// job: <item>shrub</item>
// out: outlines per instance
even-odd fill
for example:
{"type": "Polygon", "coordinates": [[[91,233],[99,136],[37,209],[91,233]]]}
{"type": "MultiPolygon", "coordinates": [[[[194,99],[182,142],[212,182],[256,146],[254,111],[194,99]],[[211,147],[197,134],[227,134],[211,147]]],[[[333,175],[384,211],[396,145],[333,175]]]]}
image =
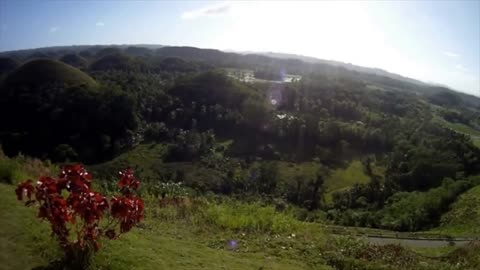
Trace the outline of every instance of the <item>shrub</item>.
{"type": "Polygon", "coordinates": [[[13,184],[14,181],[18,173],[18,169],[16,165],[13,161],[6,159],[4,160],[0,160],[0,182],[6,183],[9,184],[13,184]]]}
{"type": "Polygon", "coordinates": [[[19,156],[13,159],[7,158],[3,158],[5,159],[0,158],[0,182],[8,184],[15,184],[27,178],[31,175],[36,164],[38,160],[32,159],[28,159],[21,157],[23,156],[19,156]]]}
{"type": "Polygon", "coordinates": [[[109,202],[105,196],[91,189],[92,175],[87,172],[82,165],[69,165],[64,167],[57,179],[44,176],[40,177],[35,187],[31,179],[20,183],[15,191],[18,200],[27,199],[25,206],[35,205],[39,206],[38,217],[47,220],[51,226],[52,234],[56,237],[65,256],[64,260],[67,268],[76,269],[86,269],[90,267],[92,256],[100,247],[99,239],[103,236],[114,240],[121,234],[129,231],[143,219],[144,202],[134,194],[141,183],[133,175],[133,171],[128,169],[120,173],[120,180],[117,184],[122,194],[118,196],[113,196],[109,202]],[[101,225],[102,219],[108,215],[108,220],[101,225]],[[70,233],[76,233],[76,237],[70,233]]]}

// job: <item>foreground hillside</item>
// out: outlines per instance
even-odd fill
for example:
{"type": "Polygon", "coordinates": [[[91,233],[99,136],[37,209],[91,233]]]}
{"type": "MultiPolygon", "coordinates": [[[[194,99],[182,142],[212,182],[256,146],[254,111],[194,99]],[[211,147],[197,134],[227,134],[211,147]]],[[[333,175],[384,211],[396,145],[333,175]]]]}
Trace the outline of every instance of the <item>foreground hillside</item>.
{"type": "MultiPolygon", "coordinates": [[[[213,239],[207,239],[209,233],[196,229],[160,222],[150,216],[148,221],[131,234],[127,235],[118,241],[108,243],[98,255],[96,263],[100,269],[261,269],[308,269],[307,265],[300,260],[296,260],[274,256],[259,251],[251,252],[236,252],[224,250],[222,237],[229,235],[214,235],[213,239]],[[212,244],[219,247],[211,247],[212,244]]],[[[60,258],[60,253],[54,240],[49,237],[48,233],[49,229],[46,223],[39,223],[34,216],[34,209],[27,209],[15,199],[13,187],[0,184],[0,194],[2,209],[0,216],[1,240],[1,262],[0,269],[35,269],[40,266],[47,266],[53,260],[60,258]]],[[[331,269],[327,267],[323,269],[331,269]]]]}
{"type": "MultiPolygon", "coordinates": [[[[112,241],[104,239],[102,248],[95,258],[95,269],[298,269],[436,269],[476,269],[480,262],[478,251],[480,247],[476,242],[460,248],[411,250],[397,245],[378,246],[366,243],[354,238],[327,233],[320,224],[296,221],[289,211],[279,211],[259,203],[245,203],[225,198],[191,197],[180,196],[189,200],[188,204],[166,204],[174,193],[167,194],[167,200],[146,190],[152,190],[144,186],[142,196],[146,204],[145,222],[134,228],[132,232],[112,241]]],[[[35,217],[35,212],[16,200],[13,185],[0,183],[0,218],[1,260],[0,269],[62,269],[58,262],[60,254],[55,241],[50,237],[48,225],[35,217]]],[[[51,173],[58,169],[50,165],[45,166],[37,160],[21,157],[6,160],[3,156],[0,160],[1,173],[9,172],[8,168],[15,168],[16,176],[28,177],[40,172],[51,173]]]]}

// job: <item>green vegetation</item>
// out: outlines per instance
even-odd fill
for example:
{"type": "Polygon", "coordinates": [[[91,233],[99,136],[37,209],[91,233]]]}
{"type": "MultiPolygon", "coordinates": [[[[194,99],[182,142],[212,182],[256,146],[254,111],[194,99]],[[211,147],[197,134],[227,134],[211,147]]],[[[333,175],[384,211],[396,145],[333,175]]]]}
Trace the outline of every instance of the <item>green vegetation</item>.
{"type": "MultiPolygon", "coordinates": [[[[296,221],[290,214],[256,203],[240,203],[230,200],[210,200],[203,198],[183,197],[171,197],[159,198],[145,190],[143,196],[146,203],[146,219],[142,225],[134,228],[132,232],[116,240],[105,242],[94,262],[96,269],[149,269],[161,267],[172,269],[210,269],[214,268],[237,269],[341,269],[348,267],[355,269],[455,269],[459,266],[463,269],[474,269],[478,262],[478,245],[471,245],[461,248],[423,249],[418,251],[422,256],[413,251],[394,245],[376,246],[346,237],[332,237],[315,224],[296,221]]],[[[13,185],[0,184],[0,204],[9,211],[0,211],[0,238],[3,244],[2,253],[2,269],[26,269],[45,266],[56,269],[60,252],[53,240],[44,232],[49,230],[46,222],[41,222],[39,226],[31,210],[15,200],[13,185]]],[[[29,163],[35,161],[31,160],[21,168],[33,167],[29,163]]]]}
{"type": "Polygon", "coordinates": [[[27,179],[32,179],[37,177],[40,175],[50,175],[54,174],[58,172],[58,167],[52,164],[48,161],[44,162],[38,159],[26,157],[22,155],[19,155],[13,158],[7,158],[0,147],[0,183],[12,184],[16,184],[27,179]]]}
{"type": "Polygon", "coordinates": [[[262,206],[258,204],[242,204],[232,203],[234,204],[216,205],[211,206],[207,211],[207,215],[210,223],[225,228],[233,230],[239,230],[249,232],[259,232],[282,233],[294,232],[298,231],[300,224],[294,217],[277,212],[273,206],[262,206]]]}
{"type": "MultiPolygon", "coordinates": [[[[112,242],[106,243],[95,262],[100,269],[152,269],[160,267],[171,269],[208,269],[224,267],[228,269],[257,269],[261,267],[268,269],[303,269],[307,268],[304,262],[276,257],[267,258],[262,253],[242,253],[228,251],[223,248],[211,248],[186,227],[174,227],[151,219],[142,228],[135,229],[132,233],[112,242]]],[[[40,266],[46,266],[51,261],[59,258],[60,253],[54,240],[45,232],[49,231],[47,223],[41,223],[39,227],[32,209],[27,209],[15,199],[13,186],[0,184],[0,202],[3,208],[9,211],[0,211],[0,238],[2,242],[2,269],[28,269],[40,266]]],[[[221,240],[220,235],[214,239],[222,244],[227,242],[221,240]]]]}
{"type": "Polygon", "coordinates": [[[153,179],[159,176],[156,173],[158,168],[162,166],[162,161],[167,153],[167,146],[160,144],[141,144],[129,151],[121,154],[114,159],[100,165],[89,166],[89,170],[97,171],[102,176],[107,178],[110,177],[114,178],[117,175],[110,175],[111,172],[116,172],[122,169],[122,168],[131,167],[135,169],[137,175],[142,179],[153,179]],[[102,173],[109,173],[103,176],[102,173]],[[98,171],[99,167],[103,170],[98,171]]]}
{"type": "Polygon", "coordinates": [[[329,192],[334,192],[354,185],[355,184],[364,184],[369,182],[370,178],[364,173],[362,163],[359,161],[352,161],[346,169],[338,169],[332,172],[332,175],[326,180],[325,184],[329,192]]]}
{"type": "MultiPolygon", "coordinates": [[[[95,71],[104,70],[104,71],[109,70],[137,71],[145,68],[143,63],[135,60],[127,55],[119,53],[107,53],[102,57],[97,60],[90,65],[90,69],[95,71]]],[[[100,54],[103,55],[103,53],[100,54]]]]}
{"type": "Polygon", "coordinates": [[[86,67],[88,64],[87,60],[84,58],[76,54],[66,54],[60,58],[60,62],[61,61],[69,65],[73,66],[77,68],[86,68],[86,67]]]}
{"type": "Polygon", "coordinates": [[[472,128],[472,127],[466,125],[461,123],[452,123],[447,121],[443,121],[442,123],[449,128],[457,132],[465,134],[470,136],[473,142],[476,146],[480,148],[480,131],[472,128]]]}
{"type": "Polygon", "coordinates": [[[451,206],[449,211],[442,216],[441,221],[441,226],[433,231],[442,233],[460,235],[465,235],[470,236],[479,234],[480,230],[478,225],[480,221],[480,186],[476,186],[460,196],[455,203],[451,206]]]}
{"type": "Polygon", "coordinates": [[[81,159],[86,161],[101,160],[108,156],[121,152],[126,146],[132,144],[129,131],[134,129],[137,124],[137,119],[133,111],[134,107],[134,100],[129,96],[117,88],[103,87],[96,83],[91,77],[79,70],[63,63],[51,60],[34,60],[23,65],[8,76],[0,87],[0,117],[2,124],[1,140],[5,151],[8,155],[14,155],[22,152],[32,154],[36,156],[48,156],[55,161],[77,160],[81,159]]]}
{"type": "MultiPolygon", "coordinates": [[[[332,171],[325,181],[326,195],[326,200],[331,202],[331,195],[335,192],[347,189],[355,184],[364,184],[369,182],[370,178],[364,173],[362,164],[359,160],[354,160],[345,168],[339,168],[332,171]]],[[[311,178],[315,177],[318,168],[318,164],[314,162],[293,163],[285,162],[278,162],[279,172],[279,177],[284,180],[293,179],[297,177],[307,178],[311,178]]]]}
{"type": "Polygon", "coordinates": [[[436,257],[440,258],[445,256],[455,250],[455,247],[453,246],[445,246],[447,247],[435,248],[413,248],[412,250],[421,255],[429,257],[436,257]]]}
{"type": "MultiPolygon", "coordinates": [[[[480,183],[475,179],[480,173],[480,99],[451,91],[445,88],[415,83],[403,78],[332,66],[326,62],[305,62],[298,60],[272,58],[262,55],[244,55],[186,47],[169,47],[73,46],[72,48],[36,50],[1,53],[6,67],[0,78],[0,142],[7,156],[0,159],[0,182],[9,184],[37,175],[46,167],[54,171],[58,163],[82,162],[99,180],[95,185],[107,192],[113,191],[117,171],[131,166],[142,181],[141,195],[147,200],[149,220],[123,242],[108,243],[97,264],[104,268],[146,268],[160,265],[173,268],[215,268],[229,259],[229,268],[319,269],[449,269],[452,264],[462,262],[462,251],[468,257],[466,267],[476,260],[469,254],[476,246],[446,254],[441,260],[427,258],[397,246],[378,247],[349,239],[333,237],[323,229],[325,224],[355,227],[342,232],[369,231],[397,235],[384,229],[411,233],[432,230],[464,234],[477,232],[466,216],[474,215],[477,194],[473,191],[464,193],[480,183]],[[284,82],[253,79],[251,71],[257,71],[255,75],[278,80],[277,75],[288,74],[294,81],[284,82]],[[225,240],[236,237],[242,247],[232,252],[225,247],[225,240]],[[142,259],[126,254],[125,244],[143,254],[142,259]],[[49,59],[26,61],[38,57],[61,59],[64,63],[49,59]],[[23,60],[23,65],[16,67],[9,59],[23,60]],[[183,260],[187,252],[198,256],[183,260]]],[[[47,262],[40,256],[32,261],[47,262]]]]}
{"type": "Polygon", "coordinates": [[[456,199],[458,195],[462,193],[474,184],[470,182],[461,180],[454,182],[450,179],[444,181],[441,187],[435,188],[425,192],[397,193],[390,197],[385,208],[375,217],[380,219],[381,227],[399,231],[415,231],[424,228],[432,227],[437,225],[441,214],[446,211],[446,207],[456,199]]]}

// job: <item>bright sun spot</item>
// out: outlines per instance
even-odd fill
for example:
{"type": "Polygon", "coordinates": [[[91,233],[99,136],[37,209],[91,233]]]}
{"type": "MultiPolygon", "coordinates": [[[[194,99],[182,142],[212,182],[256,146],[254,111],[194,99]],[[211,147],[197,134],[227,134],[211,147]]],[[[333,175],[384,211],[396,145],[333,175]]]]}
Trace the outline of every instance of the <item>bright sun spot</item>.
{"type": "Polygon", "coordinates": [[[377,55],[374,61],[381,65],[385,54],[395,54],[392,48],[387,47],[383,37],[377,26],[370,20],[368,6],[353,2],[313,2],[278,2],[236,3],[231,9],[231,16],[234,21],[234,29],[225,35],[216,39],[217,46],[221,48],[237,48],[242,50],[294,52],[304,55],[310,55],[325,59],[332,59],[366,65],[372,65],[372,55],[377,55]]]}

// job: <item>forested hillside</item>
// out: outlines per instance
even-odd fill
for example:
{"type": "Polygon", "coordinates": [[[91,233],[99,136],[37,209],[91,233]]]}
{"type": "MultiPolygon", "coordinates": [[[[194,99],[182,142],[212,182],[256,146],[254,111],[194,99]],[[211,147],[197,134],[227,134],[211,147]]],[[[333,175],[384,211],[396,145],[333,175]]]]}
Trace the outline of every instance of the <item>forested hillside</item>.
{"type": "Polygon", "coordinates": [[[83,162],[108,181],[111,172],[128,163],[134,164],[141,177],[153,183],[174,181],[183,182],[197,194],[212,193],[240,198],[257,198],[279,205],[292,205],[304,211],[298,217],[303,220],[405,231],[427,230],[440,224],[441,217],[460,194],[479,183],[473,176],[480,174],[480,99],[444,88],[342,67],[328,63],[250,54],[246,55],[187,47],[117,46],[72,46],[1,53],[0,63],[0,139],[4,152],[10,157],[20,153],[57,162],[83,162]],[[234,75],[243,70],[250,70],[255,78],[248,80],[234,75]],[[298,76],[294,81],[282,81],[286,74],[298,76]]]}

